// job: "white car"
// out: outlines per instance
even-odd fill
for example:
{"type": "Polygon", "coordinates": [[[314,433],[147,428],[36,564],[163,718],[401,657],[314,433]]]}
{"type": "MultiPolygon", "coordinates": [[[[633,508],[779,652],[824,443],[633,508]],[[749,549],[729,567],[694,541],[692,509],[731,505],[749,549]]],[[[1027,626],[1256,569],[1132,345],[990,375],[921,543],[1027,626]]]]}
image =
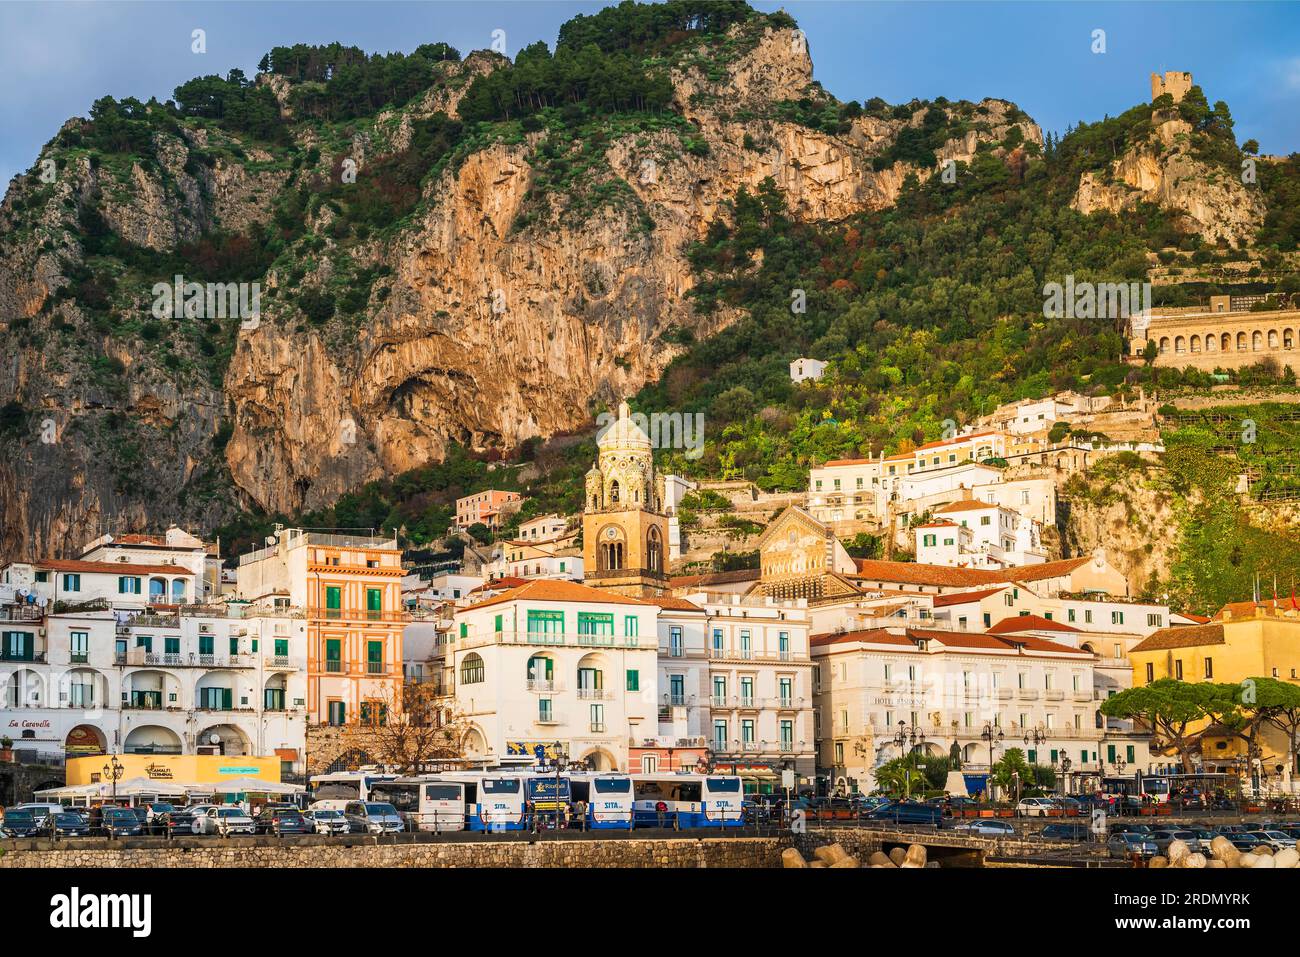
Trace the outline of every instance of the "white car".
{"type": "Polygon", "coordinates": [[[210,808],[201,817],[196,818],[199,828],[198,833],[226,835],[235,834],[255,834],[255,825],[253,820],[241,807],[215,806],[210,808]]]}
{"type": "Polygon", "coordinates": [[[315,833],[320,834],[345,834],[350,833],[350,825],[341,810],[330,808],[313,808],[304,813],[304,817],[315,833]]]}
{"type": "Polygon", "coordinates": [[[1037,797],[1031,797],[1020,800],[1016,806],[1017,815],[1030,816],[1046,816],[1054,812],[1059,813],[1059,806],[1051,798],[1037,797]]]}

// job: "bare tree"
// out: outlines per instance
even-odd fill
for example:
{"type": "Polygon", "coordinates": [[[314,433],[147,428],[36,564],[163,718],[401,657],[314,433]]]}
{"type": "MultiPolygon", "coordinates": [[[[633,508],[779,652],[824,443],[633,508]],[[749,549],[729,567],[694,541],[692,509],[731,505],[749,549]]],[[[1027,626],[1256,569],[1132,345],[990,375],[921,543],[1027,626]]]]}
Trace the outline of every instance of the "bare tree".
{"type": "Polygon", "coordinates": [[[454,711],[447,698],[437,693],[433,683],[405,680],[399,692],[389,684],[381,697],[370,702],[362,719],[344,728],[343,739],[348,746],[368,752],[377,762],[400,773],[419,773],[434,763],[463,757],[461,745],[465,730],[464,722],[454,711]]]}

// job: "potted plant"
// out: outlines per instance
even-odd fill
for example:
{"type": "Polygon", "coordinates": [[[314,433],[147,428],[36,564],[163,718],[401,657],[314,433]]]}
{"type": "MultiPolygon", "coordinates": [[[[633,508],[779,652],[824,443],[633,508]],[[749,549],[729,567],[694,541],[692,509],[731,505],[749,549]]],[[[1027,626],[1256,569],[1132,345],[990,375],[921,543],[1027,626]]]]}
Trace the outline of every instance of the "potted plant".
{"type": "Polygon", "coordinates": [[[8,735],[0,736],[0,761],[12,762],[13,758],[12,748],[13,742],[8,735]]]}

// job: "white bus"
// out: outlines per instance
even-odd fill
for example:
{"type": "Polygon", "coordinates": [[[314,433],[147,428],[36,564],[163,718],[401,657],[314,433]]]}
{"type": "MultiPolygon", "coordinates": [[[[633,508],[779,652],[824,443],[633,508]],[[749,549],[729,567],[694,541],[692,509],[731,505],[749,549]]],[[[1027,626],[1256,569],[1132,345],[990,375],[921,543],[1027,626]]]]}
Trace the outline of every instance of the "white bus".
{"type": "Polygon", "coordinates": [[[465,827],[471,831],[524,830],[527,826],[525,808],[526,795],[523,776],[517,774],[486,771],[454,771],[439,774],[439,780],[464,783],[465,827]]]}
{"type": "Polygon", "coordinates": [[[406,777],[376,782],[370,789],[370,800],[391,803],[406,822],[409,829],[438,832],[464,831],[466,825],[465,782],[429,777],[406,777]]]}
{"type": "Polygon", "coordinates": [[[634,797],[631,777],[626,774],[603,772],[581,772],[570,774],[572,802],[586,802],[586,820],[584,826],[589,829],[632,829],[634,821],[634,797]]]}
{"type": "Polygon", "coordinates": [[[338,809],[342,809],[343,804],[350,801],[369,801],[372,787],[378,782],[395,780],[399,775],[382,773],[374,770],[359,770],[312,775],[309,779],[312,803],[327,802],[338,805],[338,809]]]}
{"type": "Polygon", "coordinates": [[[631,779],[634,793],[635,825],[640,826],[660,826],[688,829],[712,827],[743,827],[743,790],[740,777],[732,775],[663,774],[633,774],[631,779]]]}

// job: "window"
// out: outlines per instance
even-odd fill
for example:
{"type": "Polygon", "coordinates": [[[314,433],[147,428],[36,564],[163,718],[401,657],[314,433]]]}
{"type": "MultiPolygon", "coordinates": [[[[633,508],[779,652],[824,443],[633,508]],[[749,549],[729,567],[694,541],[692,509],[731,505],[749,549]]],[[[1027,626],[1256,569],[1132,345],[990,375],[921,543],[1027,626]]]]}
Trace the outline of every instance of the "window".
{"type": "Polygon", "coordinates": [[[788,677],[783,677],[779,679],[779,688],[780,706],[784,708],[788,708],[792,706],[792,679],[788,677]]]}
{"type": "Polygon", "coordinates": [[[590,730],[594,733],[603,733],[605,730],[604,715],[604,704],[592,704],[590,707],[590,730]]]}
{"type": "Polygon", "coordinates": [[[288,639],[283,639],[277,638],[273,640],[274,656],[278,658],[284,658],[288,657],[289,651],[289,644],[288,639]]]}
{"type": "Polygon", "coordinates": [[[714,721],[714,749],[721,751],[727,750],[727,721],[722,719],[718,719],[714,721]]]}
{"type": "Polygon", "coordinates": [[[782,720],[780,723],[780,746],[782,751],[793,751],[793,721],[789,720],[782,720]]]}
{"type": "Polygon", "coordinates": [[[614,632],[614,615],[609,613],[599,613],[579,612],[577,624],[579,636],[589,636],[612,639],[614,632]]]}
{"type": "Polygon", "coordinates": [[[741,721],[742,741],[745,744],[753,744],[755,740],[755,727],[753,719],[745,719],[741,721]]]}
{"type": "Polygon", "coordinates": [[[64,574],[63,579],[63,590],[69,592],[79,592],[81,589],[81,580],[79,574],[64,574]]]}
{"type": "Polygon", "coordinates": [[[1177,660],[1174,662],[1175,670],[1175,676],[1176,680],[1182,680],[1183,676],[1183,664],[1181,660],[1177,660]]]}
{"type": "Polygon", "coordinates": [[[559,611],[528,610],[527,615],[527,629],[529,641],[540,640],[551,634],[562,634],[564,630],[564,613],[559,611]]]}
{"type": "Polygon", "coordinates": [[[135,644],[137,648],[143,649],[147,653],[152,653],[152,636],[144,635],[137,635],[135,644]]]}
{"type": "Polygon", "coordinates": [[[120,594],[141,594],[141,578],[132,576],[120,576],[118,580],[118,589],[120,594]]]}
{"type": "Polygon", "coordinates": [[[720,654],[723,650],[723,633],[721,629],[714,628],[712,636],[712,647],[715,654],[720,654]]]}
{"type": "Polygon", "coordinates": [[[229,638],[229,651],[231,656],[235,656],[239,654],[238,647],[238,638],[233,636],[229,638]]]}
{"type": "Polygon", "coordinates": [[[485,671],[483,659],[477,653],[471,653],[462,660],[461,667],[461,684],[468,684],[482,683],[485,679],[485,671]]]}
{"type": "Polygon", "coordinates": [[[740,633],[740,651],[741,657],[747,659],[751,657],[751,636],[749,630],[742,630],[740,633]]]}
{"type": "Polygon", "coordinates": [[[328,719],[329,725],[337,727],[346,724],[346,711],[345,702],[338,700],[330,700],[327,707],[328,719]]]}
{"type": "Polygon", "coordinates": [[[682,630],[680,626],[672,626],[670,629],[670,657],[682,657],[682,630]]]}
{"type": "Polygon", "coordinates": [[[1120,625],[1124,624],[1124,613],[1121,611],[1112,611],[1111,616],[1112,620],[1112,624],[1116,624],[1120,625]]]}
{"type": "Polygon", "coordinates": [[[371,618],[377,618],[381,616],[383,608],[382,589],[370,588],[366,588],[366,604],[367,616],[371,618]]]}
{"type": "Polygon", "coordinates": [[[1156,613],[1149,613],[1147,616],[1147,625],[1153,627],[1163,627],[1163,615],[1156,613]]]}
{"type": "Polygon", "coordinates": [[[727,682],[725,676],[715,676],[713,679],[713,696],[715,705],[720,706],[725,704],[727,692],[727,682]]]}
{"type": "Polygon", "coordinates": [[[326,647],[326,672],[342,672],[341,649],[341,639],[327,639],[325,643],[326,647]]]}
{"type": "Polygon", "coordinates": [[[743,707],[752,707],[754,702],[753,694],[754,680],[752,677],[746,676],[740,678],[740,687],[741,703],[743,707]]]}
{"type": "Polygon", "coordinates": [[[538,698],[538,721],[548,723],[553,720],[553,714],[552,699],[548,698],[538,698]]]}
{"type": "Polygon", "coordinates": [[[624,618],[624,633],[625,637],[634,638],[639,636],[639,617],[634,615],[626,615],[624,618]]]}
{"type": "Polygon", "coordinates": [[[70,654],[72,663],[88,663],[89,650],[88,643],[89,636],[87,631],[72,631],[70,635],[70,654]]]}
{"type": "Polygon", "coordinates": [[[578,669],[578,687],[579,691],[599,691],[603,690],[603,673],[600,669],[587,667],[578,669]]]}
{"type": "Polygon", "coordinates": [[[326,589],[326,618],[337,618],[341,617],[341,587],[337,586],[328,586],[326,589]]]}
{"type": "Polygon", "coordinates": [[[1085,609],[1084,615],[1084,619],[1085,623],[1090,624],[1093,622],[1093,613],[1091,609],[1085,609]]]}
{"type": "Polygon", "coordinates": [[[232,709],[233,703],[233,697],[232,690],[227,688],[208,687],[199,689],[200,697],[199,709],[208,710],[228,711],[232,709]]]}
{"type": "Polygon", "coordinates": [[[1146,663],[1146,681],[1149,683],[1154,680],[1154,667],[1153,663],[1146,663]]]}
{"type": "Polygon", "coordinates": [[[626,673],[626,691],[639,691],[639,670],[628,670],[626,673]]]}
{"type": "Polygon", "coordinates": [[[834,746],[835,764],[839,765],[843,765],[844,761],[844,747],[842,742],[836,742],[834,746]]]}
{"type": "Polygon", "coordinates": [[[384,642],[381,640],[372,640],[367,643],[367,669],[369,674],[383,674],[385,670],[384,665],[384,642]]]}
{"type": "Polygon", "coordinates": [[[789,656],[789,634],[783,631],[778,633],[778,649],[779,657],[783,660],[787,660],[789,656]]]}
{"type": "Polygon", "coordinates": [[[468,637],[468,623],[462,621],[459,625],[459,638],[464,639],[468,637]]]}
{"type": "Polygon", "coordinates": [[[180,638],[175,636],[164,636],[164,653],[168,655],[179,655],[180,651],[180,638]]]}
{"type": "Polygon", "coordinates": [[[682,706],[685,704],[684,681],[684,675],[677,674],[669,675],[670,679],[670,704],[673,706],[682,706]]]}
{"type": "Polygon", "coordinates": [[[210,635],[200,635],[198,639],[199,654],[202,656],[211,657],[215,655],[214,636],[210,635]]]}
{"type": "Polygon", "coordinates": [[[657,756],[653,755],[643,755],[641,758],[641,769],[643,774],[652,774],[657,773],[657,756]]]}
{"type": "Polygon", "coordinates": [[[936,544],[936,536],[933,534],[927,534],[923,536],[923,547],[934,547],[936,544]]]}
{"type": "Polygon", "coordinates": [[[1076,620],[1076,612],[1074,608],[1069,608],[1067,615],[1067,621],[1070,623],[1074,623],[1076,620]]]}

